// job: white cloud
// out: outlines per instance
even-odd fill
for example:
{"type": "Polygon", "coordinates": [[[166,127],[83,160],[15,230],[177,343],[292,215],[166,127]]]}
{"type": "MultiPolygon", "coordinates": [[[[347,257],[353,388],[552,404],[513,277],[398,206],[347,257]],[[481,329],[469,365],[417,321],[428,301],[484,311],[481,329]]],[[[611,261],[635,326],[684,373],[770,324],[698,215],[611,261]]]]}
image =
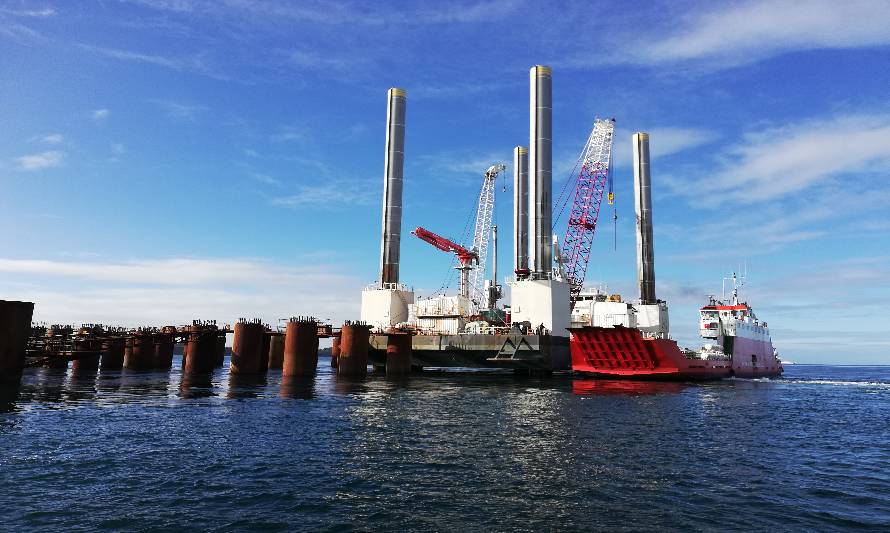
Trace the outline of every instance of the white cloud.
{"type": "Polygon", "coordinates": [[[248,175],[253,179],[261,183],[269,185],[277,186],[281,186],[282,184],[280,180],[266,174],[252,172],[248,175]]]}
{"type": "Polygon", "coordinates": [[[107,119],[110,114],[110,110],[106,108],[100,108],[102,109],[97,109],[92,112],[92,118],[97,121],[101,121],[107,119]]]}
{"type": "Polygon", "coordinates": [[[186,71],[229,82],[230,77],[212,68],[205,61],[206,53],[199,53],[178,57],[171,57],[150,53],[137,52],[129,50],[110,48],[82,43],[77,46],[86,51],[101,56],[117,60],[147,64],[179,71],[186,71]]]}
{"type": "Polygon", "coordinates": [[[299,270],[277,267],[271,264],[254,261],[230,259],[171,259],[114,263],[66,262],[43,260],[22,260],[0,259],[0,272],[31,274],[82,279],[98,281],[166,285],[172,286],[203,285],[218,283],[245,283],[260,274],[268,281],[286,282],[305,274],[299,270]]]}
{"type": "Polygon", "coordinates": [[[703,176],[687,182],[683,189],[698,197],[707,196],[713,205],[729,200],[747,203],[773,199],[803,190],[845,174],[890,170],[890,115],[870,114],[850,114],[808,121],[748,134],[743,141],[722,154],[716,168],[698,171],[703,176]]]}
{"type": "Polygon", "coordinates": [[[44,143],[49,144],[61,144],[64,140],[64,135],[57,133],[53,133],[40,137],[39,140],[44,143]]]}
{"type": "Polygon", "coordinates": [[[157,55],[141,53],[118,49],[114,49],[90,45],[80,44],[81,48],[107,57],[128,61],[140,62],[179,70],[183,68],[182,63],[178,60],[157,55]]]}
{"type": "Polygon", "coordinates": [[[479,157],[478,152],[472,153],[465,151],[451,151],[428,154],[422,154],[417,157],[415,162],[411,163],[411,167],[420,169],[424,172],[430,172],[437,177],[459,185],[481,187],[486,170],[496,163],[504,163],[507,168],[505,172],[507,176],[512,176],[512,149],[499,151],[490,151],[485,155],[479,157]]]}
{"type": "Polygon", "coordinates": [[[410,5],[397,9],[385,3],[320,2],[280,3],[255,0],[236,0],[225,2],[202,0],[132,0],[138,3],[154,9],[183,13],[200,13],[217,17],[226,17],[243,22],[247,18],[276,23],[292,23],[296,21],[308,23],[332,25],[347,24],[366,26],[378,26],[387,24],[410,25],[414,26],[462,23],[488,23],[515,12],[522,4],[521,0],[494,0],[453,3],[413,9],[410,5]]]}
{"type": "Polygon", "coordinates": [[[186,259],[178,258],[117,263],[0,259],[0,272],[4,273],[0,286],[11,297],[35,302],[35,319],[55,323],[99,322],[132,326],[140,325],[185,324],[197,318],[230,322],[241,316],[262,318],[273,324],[280,318],[303,314],[340,321],[357,318],[362,280],[340,272],[336,266],[303,261],[311,266],[292,267],[265,261],[234,259],[186,259]]]}
{"type": "Polygon", "coordinates": [[[790,51],[822,49],[839,49],[890,45],[890,3],[870,0],[849,0],[842,2],[831,0],[758,0],[735,3],[712,3],[713,9],[700,14],[697,10],[680,20],[672,19],[671,30],[666,36],[634,39],[635,45],[629,53],[625,48],[617,61],[650,64],[695,60],[712,62],[720,66],[742,64],[790,51]]]}
{"type": "MultiPolygon", "coordinates": [[[[715,134],[705,130],[693,128],[673,127],[656,127],[646,130],[650,137],[650,159],[653,160],[703,145],[712,141],[716,138],[715,134]]],[[[632,147],[631,138],[633,131],[619,129],[615,131],[613,149],[613,167],[620,167],[632,165],[632,147]]]]}
{"type": "Polygon", "coordinates": [[[144,5],[154,9],[185,13],[194,11],[195,7],[195,3],[194,0],[130,0],[131,2],[144,5]]]}
{"type": "Polygon", "coordinates": [[[20,17],[44,18],[56,15],[58,13],[52,8],[37,9],[29,10],[15,10],[3,8],[0,8],[0,13],[20,17]]]}
{"type": "Polygon", "coordinates": [[[53,150],[34,154],[22,156],[17,159],[20,170],[32,171],[61,166],[64,156],[64,152],[53,150]]]}
{"type": "Polygon", "coordinates": [[[278,132],[270,136],[270,140],[277,142],[288,142],[301,141],[307,138],[307,133],[305,128],[293,126],[283,126],[279,128],[278,132]]]}
{"type": "Polygon", "coordinates": [[[155,100],[152,102],[161,107],[165,112],[168,117],[184,121],[193,122],[197,120],[198,116],[209,110],[206,106],[194,104],[186,104],[178,102],[159,100],[155,100]]]}
{"type": "Polygon", "coordinates": [[[117,155],[121,155],[125,153],[126,153],[126,148],[124,144],[120,143],[111,143],[110,147],[113,154],[117,155]]]}
{"type": "Polygon", "coordinates": [[[513,13],[520,8],[523,2],[519,0],[492,0],[480,2],[472,2],[468,4],[453,4],[437,5],[434,9],[418,14],[420,19],[415,22],[433,24],[470,23],[484,23],[499,19],[504,16],[513,13]]]}
{"type": "Polygon", "coordinates": [[[365,62],[354,56],[346,57],[334,57],[331,52],[323,53],[315,52],[304,50],[295,50],[288,53],[287,61],[290,65],[302,68],[322,70],[336,70],[341,71],[354,69],[365,62]]]}
{"type": "Polygon", "coordinates": [[[492,82],[489,80],[485,82],[458,81],[443,83],[422,83],[411,86],[410,93],[411,98],[426,99],[446,99],[450,100],[459,99],[474,98],[480,94],[501,91],[508,88],[515,87],[516,84],[492,82]]]}
{"type": "Polygon", "coordinates": [[[362,186],[356,182],[346,183],[342,181],[334,181],[326,180],[324,184],[312,185],[303,185],[298,187],[296,193],[278,197],[272,199],[271,204],[279,206],[292,208],[303,207],[312,207],[322,210],[337,210],[356,205],[374,205],[378,203],[380,194],[378,188],[362,186]]]}

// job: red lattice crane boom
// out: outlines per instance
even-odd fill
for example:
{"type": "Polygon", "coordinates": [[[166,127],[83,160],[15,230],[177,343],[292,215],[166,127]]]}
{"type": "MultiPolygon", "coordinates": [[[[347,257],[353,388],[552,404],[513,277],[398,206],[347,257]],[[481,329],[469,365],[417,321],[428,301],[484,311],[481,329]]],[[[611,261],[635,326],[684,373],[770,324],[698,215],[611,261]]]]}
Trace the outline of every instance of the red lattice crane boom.
{"type": "MultiPolygon", "coordinates": [[[[602,200],[607,188],[610,184],[611,156],[615,119],[596,119],[582,157],[580,170],[577,177],[574,199],[570,213],[562,252],[567,280],[569,282],[573,302],[583,286],[602,200]]],[[[610,187],[608,194],[610,205],[613,199],[610,187]]]]}

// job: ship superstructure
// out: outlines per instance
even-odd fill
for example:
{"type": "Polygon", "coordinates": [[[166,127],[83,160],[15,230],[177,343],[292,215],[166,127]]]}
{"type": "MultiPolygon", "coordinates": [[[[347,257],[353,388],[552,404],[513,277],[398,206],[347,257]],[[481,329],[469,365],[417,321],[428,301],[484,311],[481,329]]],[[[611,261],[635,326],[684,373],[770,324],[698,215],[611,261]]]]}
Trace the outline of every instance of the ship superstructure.
{"type": "Polygon", "coordinates": [[[731,279],[733,284],[732,295],[730,301],[718,300],[712,296],[709,303],[700,309],[700,336],[707,342],[700,351],[706,356],[715,357],[723,356],[732,357],[734,375],[747,377],[782,371],[781,363],[773,346],[767,323],[758,319],[753,310],[746,302],[740,302],[738,296],[738,277],[734,272],[731,279]]]}

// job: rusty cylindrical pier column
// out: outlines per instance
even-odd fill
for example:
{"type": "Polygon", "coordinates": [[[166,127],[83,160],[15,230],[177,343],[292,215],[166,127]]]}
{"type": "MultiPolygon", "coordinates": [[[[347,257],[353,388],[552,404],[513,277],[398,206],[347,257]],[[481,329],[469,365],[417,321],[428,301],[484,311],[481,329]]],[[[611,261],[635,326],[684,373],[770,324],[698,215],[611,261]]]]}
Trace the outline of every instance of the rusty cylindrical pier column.
{"type": "Polygon", "coordinates": [[[164,328],[164,332],[155,336],[154,341],[155,345],[154,364],[154,368],[163,370],[167,370],[171,369],[174,355],[175,345],[174,335],[168,331],[168,328],[164,328]]]}
{"type": "Polygon", "coordinates": [[[124,360],[124,368],[131,370],[150,370],[154,368],[155,362],[155,345],[152,333],[144,332],[140,331],[132,334],[127,340],[126,344],[124,360]]]}
{"type": "Polygon", "coordinates": [[[25,352],[29,336],[34,304],[30,302],[10,301],[0,300],[0,381],[10,378],[14,381],[19,379],[24,365],[25,352]]]}
{"type": "Polygon", "coordinates": [[[261,366],[264,326],[259,320],[249,322],[240,320],[235,326],[230,366],[230,374],[257,374],[268,370],[261,366]]]}
{"type": "Polygon", "coordinates": [[[390,333],[387,338],[386,363],[386,372],[387,376],[398,376],[407,375],[411,373],[412,350],[412,336],[408,333],[390,333]]]}
{"type": "Polygon", "coordinates": [[[101,340],[94,335],[94,332],[87,328],[82,328],[78,333],[78,335],[73,344],[76,357],[72,362],[72,368],[73,374],[83,377],[89,374],[94,374],[98,370],[100,359],[101,340]]]}
{"type": "Polygon", "coordinates": [[[316,320],[299,318],[290,320],[287,325],[285,341],[284,358],[282,372],[282,376],[289,376],[310,377],[315,375],[318,358],[318,339],[317,334],[318,328],[316,320]]]}
{"type": "Polygon", "coordinates": [[[188,354],[185,365],[182,372],[189,375],[198,374],[211,374],[216,366],[217,352],[217,333],[215,329],[204,331],[194,331],[189,334],[186,349],[188,354]]]}
{"type": "Polygon", "coordinates": [[[332,337],[331,358],[331,367],[336,368],[338,365],[338,359],[341,351],[340,344],[340,335],[338,334],[332,337]]]}
{"type": "Polygon", "coordinates": [[[340,352],[338,359],[338,375],[347,376],[367,376],[367,370],[370,334],[370,327],[363,324],[355,324],[348,322],[341,329],[340,352]]]}
{"type": "Polygon", "coordinates": [[[100,364],[101,370],[120,370],[123,366],[124,359],[125,339],[121,337],[107,338],[102,342],[100,364]]]}
{"type": "Polygon", "coordinates": [[[282,369],[283,365],[285,344],[285,335],[277,335],[271,336],[269,350],[268,369],[282,369]]]}

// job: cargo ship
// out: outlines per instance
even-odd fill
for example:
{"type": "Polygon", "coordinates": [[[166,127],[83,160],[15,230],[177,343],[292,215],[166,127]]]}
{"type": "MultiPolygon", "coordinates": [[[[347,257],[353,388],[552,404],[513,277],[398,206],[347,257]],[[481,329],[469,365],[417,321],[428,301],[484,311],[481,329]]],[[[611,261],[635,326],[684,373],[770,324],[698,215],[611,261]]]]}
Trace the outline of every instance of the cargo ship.
{"type": "Polygon", "coordinates": [[[700,336],[706,343],[698,350],[682,349],[667,333],[667,306],[663,301],[657,304],[658,315],[654,315],[641,305],[622,301],[619,295],[610,295],[595,290],[582,293],[574,311],[570,345],[573,370],[579,373],[611,378],[657,379],[719,379],[732,377],[747,378],[778,377],[783,373],[782,364],[772,344],[767,323],[757,318],[749,304],[738,301],[736,289],[731,302],[711,298],[708,304],[700,308],[700,336]],[[660,316],[661,320],[651,321],[652,316],[660,316]]]}
{"type": "Polygon", "coordinates": [[[709,303],[700,309],[700,336],[709,343],[697,350],[681,349],[669,334],[668,305],[655,296],[654,255],[652,232],[648,137],[644,134],[634,134],[634,185],[637,226],[637,267],[640,297],[638,302],[626,302],[619,296],[597,290],[580,292],[573,303],[570,348],[573,372],[607,378],[697,380],[706,379],[779,377],[784,370],[772,344],[767,324],[757,318],[749,305],[738,300],[738,278],[732,275],[733,288],[731,301],[724,301],[711,297],[709,303]]]}

